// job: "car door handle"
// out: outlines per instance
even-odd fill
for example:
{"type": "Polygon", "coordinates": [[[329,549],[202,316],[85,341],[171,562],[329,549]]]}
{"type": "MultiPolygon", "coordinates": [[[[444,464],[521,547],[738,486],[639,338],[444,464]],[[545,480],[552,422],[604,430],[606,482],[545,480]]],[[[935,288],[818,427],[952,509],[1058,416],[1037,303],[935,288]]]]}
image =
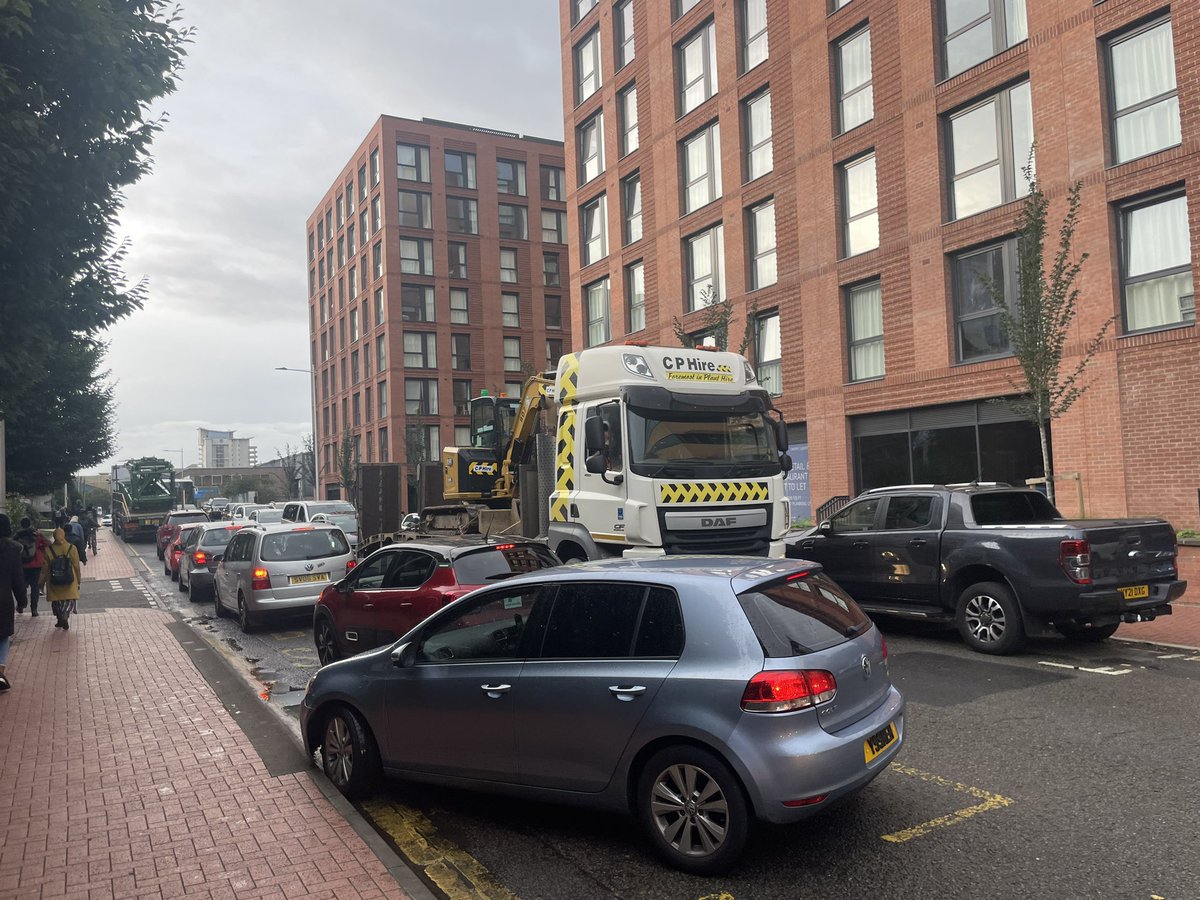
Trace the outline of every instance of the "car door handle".
{"type": "Polygon", "coordinates": [[[486,692],[489,697],[493,699],[497,699],[511,690],[511,684],[495,684],[497,685],[482,684],[481,689],[486,692]]]}
{"type": "Polygon", "coordinates": [[[916,538],[909,541],[909,546],[916,547],[921,547],[927,545],[927,539],[916,538]]]}
{"type": "Polygon", "coordinates": [[[802,549],[813,549],[815,546],[815,541],[810,539],[802,541],[800,545],[802,549]]]}
{"type": "Polygon", "coordinates": [[[403,602],[398,605],[401,607],[410,607],[413,605],[412,602],[403,602]]]}
{"type": "Polygon", "coordinates": [[[372,603],[366,603],[363,605],[363,609],[370,609],[374,608],[374,604],[372,603]]]}
{"type": "Polygon", "coordinates": [[[619,700],[627,702],[632,700],[636,696],[643,694],[647,689],[643,686],[638,685],[626,686],[613,685],[609,687],[610,692],[619,700]]]}
{"type": "Polygon", "coordinates": [[[857,540],[852,543],[852,547],[856,549],[868,548],[869,544],[866,540],[857,540]]]}

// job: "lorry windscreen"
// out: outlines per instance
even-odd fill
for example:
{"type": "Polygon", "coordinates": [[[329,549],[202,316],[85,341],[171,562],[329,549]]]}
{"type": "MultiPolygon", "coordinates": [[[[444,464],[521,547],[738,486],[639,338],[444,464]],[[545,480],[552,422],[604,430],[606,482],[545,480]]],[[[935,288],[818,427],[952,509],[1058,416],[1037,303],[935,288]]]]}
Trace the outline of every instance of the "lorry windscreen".
{"type": "Polygon", "coordinates": [[[717,411],[677,413],[643,410],[630,407],[628,413],[630,464],[635,473],[651,477],[659,475],[682,476],[694,472],[711,477],[744,474],[767,475],[779,472],[779,451],[776,447],[773,424],[764,413],[732,414],[717,411]]]}

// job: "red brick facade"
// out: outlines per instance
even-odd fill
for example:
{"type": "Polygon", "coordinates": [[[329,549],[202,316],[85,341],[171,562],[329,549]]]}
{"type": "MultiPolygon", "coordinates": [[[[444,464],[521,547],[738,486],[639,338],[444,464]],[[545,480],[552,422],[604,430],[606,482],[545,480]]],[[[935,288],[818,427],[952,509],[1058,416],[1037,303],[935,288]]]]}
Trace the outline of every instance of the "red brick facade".
{"type": "MultiPolygon", "coordinates": [[[[1107,319],[1116,318],[1085,377],[1090,389],[1052,429],[1056,472],[1081,474],[1088,515],[1162,514],[1180,528],[1200,525],[1200,339],[1195,321],[1128,335],[1123,317],[1121,203],[1165,189],[1186,193],[1194,279],[1200,229],[1200,4],[1141,0],[1041,0],[1027,3],[1027,38],[947,80],[941,79],[942,0],[851,0],[831,14],[825,1],[767,0],[769,57],[740,75],[741,1],[700,0],[674,22],[675,3],[633,0],[636,58],[617,71],[613,0],[600,0],[572,26],[575,0],[560,0],[568,196],[573,235],[580,206],[602,191],[608,193],[609,256],[584,268],[573,244],[570,295],[576,304],[574,338],[581,347],[587,337],[579,306],[584,286],[607,273],[612,286],[612,338],[626,339],[623,266],[644,261],[647,329],[629,337],[674,344],[673,318],[697,329],[699,314],[684,315],[687,280],[682,240],[712,223],[723,222],[726,292],[739,310],[780,311],[783,395],[777,402],[790,422],[807,424],[813,505],[856,488],[851,424],[854,416],[1002,397],[1019,371],[1011,357],[964,364],[958,362],[951,257],[965,249],[1013,235],[1019,201],[953,220],[948,114],[1026,78],[1030,84],[1038,176],[1050,200],[1051,245],[1071,182],[1082,181],[1082,209],[1075,250],[1088,253],[1065,369],[1107,319]],[[1107,40],[1144,21],[1170,14],[1182,143],[1119,165],[1114,163],[1107,40]],[[873,148],[876,156],[879,248],[842,259],[838,165],[873,148]],[[849,382],[845,288],[874,278],[881,282],[886,375],[873,381],[849,382]],[[835,45],[863,26],[870,26],[874,117],[846,133],[836,135],[837,85],[835,45]],[[680,141],[713,119],[720,122],[723,191],[718,200],[682,216],[680,141]],[[676,47],[709,20],[715,22],[717,93],[680,118],[676,47]],[[775,163],[771,172],[745,184],[741,101],[770,85],[775,163]],[[775,200],[778,281],[758,291],[748,291],[747,208],[772,195],[775,200]],[[576,128],[602,107],[605,115],[605,173],[580,186],[576,128]],[[574,46],[597,26],[601,37],[601,88],[576,107],[574,46]],[[622,248],[619,181],[637,169],[643,182],[643,239],[622,248]],[[638,85],[640,149],[619,158],[617,94],[633,81],[638,85]]],[[[1062,511],[1075,514],[1074,485],[1060,485],[1062,511]]]]}
{"type": "Polygon", "coordinates": [[[469,427],[469,417],[455,414],[454,381],[470,379],[470,397],[486,389],[494,393],[525,380],[523,369],[541,369],[557,360],[548,358],[548,342],[561,340],[563,353],[570,349],[571,305],[567,300],[569,269],[566,243],[543,242],[541,210],[565,210],[564,202],[542,197],[540,167],[563,168],[562,143],[430,120],[420,121],[383,116],[378,120],[307,220],[306,247],[309,271],[310,350],[314,376],[314,431],[318,462],[318,497],[336,494],[339,482],[336,463],[347,427],[363,461],[392,461],[408,465],[411,448],[405,434],[407,425],[438,426],[438,436],[430,458],[436,462],[441,447],[456,443],[455,430],[469,427]],[[403,190],[429,195],[430,227],[401,227],[399,193],[403,190]],[[432,273],[402,272],[401,238],[431,241],[432,273]],[[477,201],[477,234],[449,231],[447,196],[477,201]],[[421,405],[422,414],[406,414],[406,379],[427,379],[437,383],[437,410],[421,405]],[[475,187],[448,186],[445,153],[450,150],[474,155],[475,187]],[[405,365],[405,332],[433,335],[437,350],[424,366],[405,365]],[[525,194],[499,192],[497,158],[525,163],[525,194]],[[528,238],[500,237],[499,204],[526,208],[528,238]],[[397,143],[428,149],[416,179],[401,179],[397,163],[397,143]],[[402,306],[402,286],[433,288],[433,320],[402,306]],[[452,365],[452,334],[469,336],[470,365],[452,365]],[[452,321],[451,290],[467,290],[468,322],[452,321]],[[502,306],[502,292],[519,294],[519,322],[506,326],[502,306]],[[466,245],[466,276],[450,272],[450,242],[466,245]],[[501,248],[516,250],[516,281],[501,280],[501,248]],[[559,254],[559,285],[544,275],[544,252],[559,254]],[[505,339],[520,339],[520,367],[505,362],[505,339]],[[337,208],[350,185],[354,206],[339,223],[337,208]],[[355,251],[341,260],[340,244],[355,226],[355,251]],[[547,317],[547,299],[561,298],[561,323],[547,317]],[[350,267],[355,267],[359,290],[349,297],[350,267]],[[373,253],[377,242],[382,252],[382,274],[377,275],[373,253]],[[351,312],[358,312],[358,340],[354,340],[351,312]],[[377,291],[382,291],[383,320],[377,317],[377,291]],[[369,236],[363,241],[361,215],[365,210],[369,236]],[[380,217],[377,228],[371,210],[378,199],[380,217]],[[366,173],[365,191],[360,194],[359,169],[366,173]],[[377,349],[381,338],[385,350],[381,366],[377,349]],[[380,385],[386,394],[385,408],[380,407],[380,385]],[[354,358],[358,358],[359,378],[354,378],[354,358]]]}

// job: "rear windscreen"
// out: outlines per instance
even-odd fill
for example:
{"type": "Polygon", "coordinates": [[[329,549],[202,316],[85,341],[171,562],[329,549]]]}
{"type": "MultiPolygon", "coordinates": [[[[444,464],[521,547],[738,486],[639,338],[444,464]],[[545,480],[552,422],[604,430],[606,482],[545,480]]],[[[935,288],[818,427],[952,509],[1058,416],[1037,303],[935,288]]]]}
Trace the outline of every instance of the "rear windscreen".
{"type": "Polygon", "coordinates": [[[178,514],[171,514],[169,521],[173,524],[177,524],[185,522],[203,522],[208,521],[207,515],[202,512],[178,514]]]}
{"type": "Polygon", "coordinates": [[[502,549],[488,548],[464,554],[454,560],[453,567],[459,584],[482,585],[516,574],[547,568],[558,565],[558,561],[546,547],[536,544],[520,544],[502,549]]]}
{"type": "Polygon", "coordinates": [[[342,532],[334,530],[320,530],[316,531],[290,531],[268,534],[263,539],[260,557],[263,561],[291,561],[312,560],[348,554],[350,549],[342,532]]]}
{"type": "Polygon", "coordinates": [[[866,630],[871,621],[843,590],[824,574],[815,574],[771,584],[739,595],[739,601],[767,657],[790,657],[818,651],[840,644],[866,630]]]}
{"type": "Polygon", "coordinates": [[[1061,515],[1045,496],[1035,491],[1015,491],[978,494],[971,497],[972,515],[977,525],[999,525],[1036,523],[1062,519],[1061,515]]]}
{"type": "Polygon", "coordinates": [[[224,548],[230,541],[237,531],[221,528],[206,531],[201,537],[200,542],[200,546],[207,548],[224,548]]]}
{"type": "Polygon", "coordinates": [[[283,521],[282,516],[282,511],[276,510],[258,510],[253,517],[257,522],[265,524],[272,523],[279,523],[283,521]]]}

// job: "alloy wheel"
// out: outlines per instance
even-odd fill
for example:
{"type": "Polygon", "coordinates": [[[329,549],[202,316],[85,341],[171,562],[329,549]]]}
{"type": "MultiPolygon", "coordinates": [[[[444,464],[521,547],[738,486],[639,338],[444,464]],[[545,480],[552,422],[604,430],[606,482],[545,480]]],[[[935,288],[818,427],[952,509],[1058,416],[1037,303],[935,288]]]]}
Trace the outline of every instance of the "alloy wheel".
{"type": "Polygon", "coordinates": [[[348,725],[341,715],[334,715],[327,724],[322,748],[326,773],[338,788],[343,788],[348,784],[353,774],[354,765],[353,754],[353,743],[348,725]]]}
{"type": "Polygon", "coordinates": [[[965,606],[965,619],[967,628],[973,637],[980,643],[993,643],[1002,639],[1006,630],[1007,620],[1003,606],[996,598],[986,594],[980,594],[969,598],[965,606]]]}
{"type": "Polygon", "coordinates": [[[315,641],[319,662],[323,665],[327,665],[337,660],[337,650],[333,631],[328,621],[323,618],[317,626],[315,641]]]}
{"type": "Polygon", "coordinates": [[[694,764],[671,765],[659,775],[652,787],[651,812],[655,824],[663,838],[672,848],[685,855],[695,857],[709,856],[719,851],[726,838],[729,821],[729,808],[725,797],[717,781],[707,772],[694,764]]]}

